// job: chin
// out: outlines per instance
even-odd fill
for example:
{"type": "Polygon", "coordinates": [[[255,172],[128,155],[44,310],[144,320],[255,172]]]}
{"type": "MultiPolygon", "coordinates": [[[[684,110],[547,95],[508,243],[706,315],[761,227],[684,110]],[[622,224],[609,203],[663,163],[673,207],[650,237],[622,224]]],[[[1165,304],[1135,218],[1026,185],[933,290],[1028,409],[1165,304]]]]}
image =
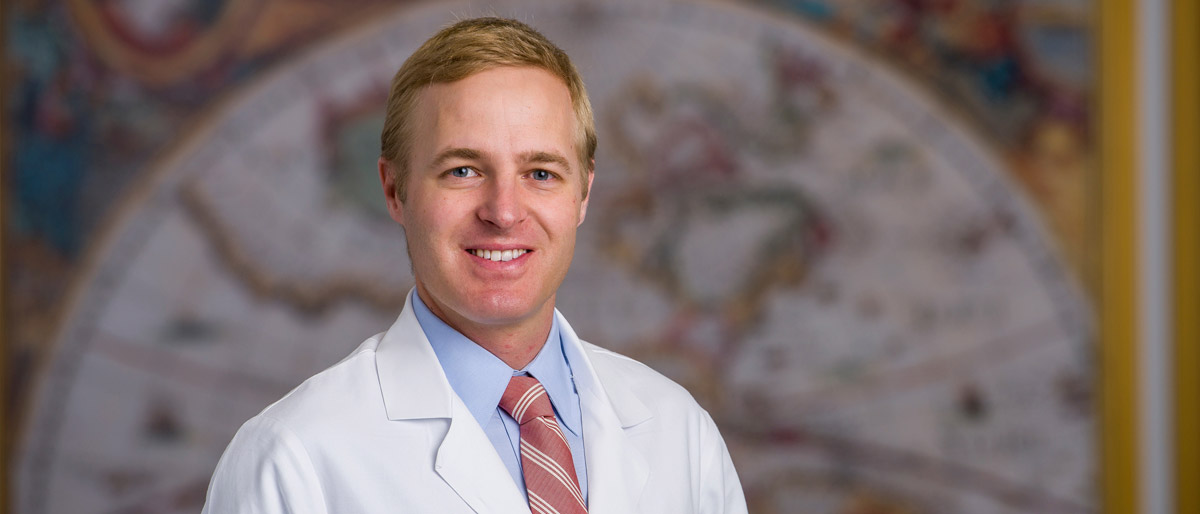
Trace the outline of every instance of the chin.
{"type": "Polygon", "coordinates": [[[470,302],[471,317],[481,324],[503,324],[516,322],[524,319],[536,313],[542,305],[528,295],[505,292],[489,292],[476,297],[478,301],[470,302]]]}

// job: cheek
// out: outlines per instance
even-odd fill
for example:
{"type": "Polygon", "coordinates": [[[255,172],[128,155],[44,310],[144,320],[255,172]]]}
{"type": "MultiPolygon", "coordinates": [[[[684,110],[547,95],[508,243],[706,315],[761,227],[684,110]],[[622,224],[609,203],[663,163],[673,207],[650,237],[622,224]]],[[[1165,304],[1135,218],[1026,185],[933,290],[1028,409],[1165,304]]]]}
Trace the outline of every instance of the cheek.
{"type": "Polygon", "coordinates": [[[572,210],[559,213],[553,223],[554,227],[553,237],[557,238],[565,251],[572,251],[577,233],[577,230],[580,225],[579,214],[578,210],[572,210]]]}
{"type": "Polygon", "coordinates": [[[437,219],[429,213],[414,209],[407,212],[406,232],[411,253],[428,254],[436,247],[436,239],[439,230],[437,226],[432,223],[437,219]]]}
{"type": "Polygon", "coordinates": [[[441,260],[446,258],[447,254],[457,251],[459,240],[469,232],[469,217],[470,213],[460,207],[466,203],[461,200],[447,199],[439,203],[429,203],[438,206],[421,210],[415,213],[412,225],[415,229],[413,240],[419,241],[423,247],[419,250],[433,258],[441,260]]]}

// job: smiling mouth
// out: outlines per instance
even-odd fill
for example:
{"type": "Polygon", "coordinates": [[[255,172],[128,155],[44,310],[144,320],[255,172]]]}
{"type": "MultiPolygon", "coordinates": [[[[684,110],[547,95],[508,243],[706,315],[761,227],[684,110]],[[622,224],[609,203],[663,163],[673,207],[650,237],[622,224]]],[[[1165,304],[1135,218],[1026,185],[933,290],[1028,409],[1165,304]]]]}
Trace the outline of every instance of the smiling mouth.
{"type": "Polygon", "coordinates": [[[505,250],[495,250],[469,249],[468,252],[480,258],[497,262],[506,262],[520,257],[530,251],[525,249],[505,250]]]}

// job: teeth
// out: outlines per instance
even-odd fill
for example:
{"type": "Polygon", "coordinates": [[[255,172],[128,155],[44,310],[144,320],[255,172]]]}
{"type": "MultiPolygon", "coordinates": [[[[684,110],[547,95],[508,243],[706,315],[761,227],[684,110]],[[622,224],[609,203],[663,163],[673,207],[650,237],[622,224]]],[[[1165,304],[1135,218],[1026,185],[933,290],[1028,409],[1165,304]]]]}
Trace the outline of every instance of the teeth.
{"type": "Polygon", "coordinates": [[[490,250],[475,249],[470,252],[481,258],[497,262],[505,262],[510,261],[521,256],[528,251],[524,249],[506,250],[501,251],[499,250],[494,251],[490,250]]]}

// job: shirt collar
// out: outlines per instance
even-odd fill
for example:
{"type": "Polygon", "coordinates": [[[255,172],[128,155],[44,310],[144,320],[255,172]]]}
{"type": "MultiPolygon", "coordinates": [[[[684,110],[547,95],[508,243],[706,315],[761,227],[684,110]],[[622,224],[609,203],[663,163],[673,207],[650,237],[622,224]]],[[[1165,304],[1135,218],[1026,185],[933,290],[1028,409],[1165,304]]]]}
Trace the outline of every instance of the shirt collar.
{"type": "Polygon", "coordinates": [[[579,404],[569,363],[564,353],[557,317],[555,315],[547,341],[536,357],[522,370],[513,373],[514,375],[526,372],[539,380],[547,392],[560,420],[571,433],[578,435],[579,404]]]}
{"type": "Polygon", "coordinates": [[[578,401],[571,402],[576,394],[570,366],[564,354],[557,316],[553,318],[550,334],[537,355],[523,370],[514,370],[493,354],[464,336],[435,315],[423,302],[414,288],[410,296],[415,316],[430,343],[452,388],[482,427],[488,425],[512,376],[528,373],[538,379],[546,390],[552,404],[566,428],[578,436],[578,401]]]}

